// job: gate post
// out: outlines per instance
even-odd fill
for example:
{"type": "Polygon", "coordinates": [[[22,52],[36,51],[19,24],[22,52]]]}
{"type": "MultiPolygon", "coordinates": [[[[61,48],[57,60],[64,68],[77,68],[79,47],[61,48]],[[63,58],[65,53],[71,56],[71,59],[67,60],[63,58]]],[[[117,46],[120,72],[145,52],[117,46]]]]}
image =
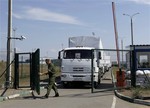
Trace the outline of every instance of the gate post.
{"type": "Polygon", "coordinates": [[[18,89],[19,85],[19,55],[15,53],[15,58],[14,71],[14,88],[17,89],[18,89]]]}
{"type": "Polygon", "coordinates": [[[93,68],[94,67],[93,64],[94,54],[94,50],[92,48],[91,53],[92,57],[91,58],[91,85],[92,89],[91,87],[91,93],[94,93],[94,86],[93,75],[94,77],[93,68]]]}
{"type": "Polygon", "coordinates": [[[135,57],[136,57],[135,53],[135,49],[133,45],[133,49],[131,55],[132,53],[131,60],[132,60],[131,65],[132,65],[131,72],[131,85],[132,87],[136,87],[136,67],[135,69],[136,65],[136,62],[135,57]]]}

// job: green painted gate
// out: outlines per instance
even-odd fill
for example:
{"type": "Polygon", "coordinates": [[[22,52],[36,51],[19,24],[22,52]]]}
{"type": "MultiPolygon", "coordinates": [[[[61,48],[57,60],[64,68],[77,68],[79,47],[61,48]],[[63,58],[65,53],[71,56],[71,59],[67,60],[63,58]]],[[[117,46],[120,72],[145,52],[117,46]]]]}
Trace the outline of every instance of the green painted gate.
{"type": "Polygon", "coordinates": [[[40,70],[40,49],[38,49],[34,52],[30,53],[15,53],[15,57],[14,72],[14,88],[16,89],[24,87],[25,88],[30,87],[32,91],[33,90],[37,92],[37,94],[40,94],[40,78],[39,74],[40,70]]]}

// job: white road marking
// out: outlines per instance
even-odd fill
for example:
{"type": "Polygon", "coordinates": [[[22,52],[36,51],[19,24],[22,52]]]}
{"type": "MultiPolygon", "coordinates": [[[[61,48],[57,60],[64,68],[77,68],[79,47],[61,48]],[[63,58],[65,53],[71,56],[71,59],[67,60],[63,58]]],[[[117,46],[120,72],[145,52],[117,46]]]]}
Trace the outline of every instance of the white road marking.
{"type": "Polygon", "coordinates": [[[112,104],[111,108],[115,108],[116,104],[116,97],[114,95],[112,104]]]}

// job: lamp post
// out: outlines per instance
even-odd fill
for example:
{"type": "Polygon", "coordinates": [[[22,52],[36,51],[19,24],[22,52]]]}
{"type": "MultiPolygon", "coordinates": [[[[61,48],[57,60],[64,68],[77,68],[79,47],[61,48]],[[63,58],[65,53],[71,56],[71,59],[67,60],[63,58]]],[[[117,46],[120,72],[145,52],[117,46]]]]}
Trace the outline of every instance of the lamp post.
{"type": "Polygon", "coordinates": [[[123,15],[128,16],[130,17],[131,23],[131,45],[133,46],[134,45],[133,40],[133,21],[132,20],[134,16],[139,14],[141,13],[136,13],[132,15],[127,14],[123,14],[123,15]]]}
{"type": "Polygon", "coordinates": [[[131,23],[131,42],[132,46],[131,47],[132,51],[130,56],[131,66],[130,64],[131,68],[131,86],[136,87],[136,71],[135,64],[136,66],[135,61],[135,54],[134,49],[133,36],[133,24],[132,19],[134,16],[139,14],[140,13],[136,13],[132,15],[127,14],[123,14],[123,15],[128,16],[130,17],[131,23]]]}

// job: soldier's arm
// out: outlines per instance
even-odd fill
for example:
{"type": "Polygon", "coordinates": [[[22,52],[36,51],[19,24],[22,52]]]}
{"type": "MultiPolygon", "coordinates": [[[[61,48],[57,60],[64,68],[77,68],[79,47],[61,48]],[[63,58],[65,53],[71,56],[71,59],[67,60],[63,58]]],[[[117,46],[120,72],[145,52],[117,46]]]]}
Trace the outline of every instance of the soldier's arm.
{"type": "Polygon", "coordinates": [[[41,73],[40,71],[39,75],[45,75],[49,73],[47,72],[43,72],[41,73]]]}

